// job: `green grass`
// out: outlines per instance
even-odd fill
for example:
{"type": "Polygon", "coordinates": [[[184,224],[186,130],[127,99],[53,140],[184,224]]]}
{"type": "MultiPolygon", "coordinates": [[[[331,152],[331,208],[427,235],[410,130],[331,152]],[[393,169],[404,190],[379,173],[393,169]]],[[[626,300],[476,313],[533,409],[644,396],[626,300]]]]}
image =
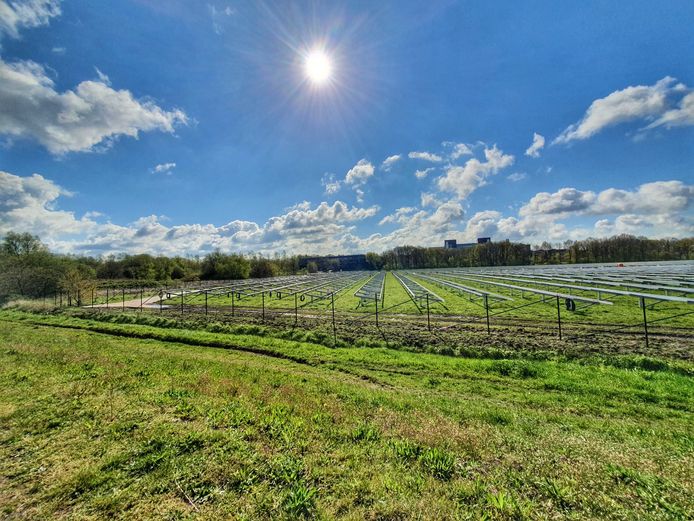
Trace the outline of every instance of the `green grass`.
{"type": "Polygon", "coordinates": [[[71,317],[0,312],[0,516],[15,518],[98,519],[108,517],[128,519],[285,519],[308,518],[331,519],[687,519],[693,515],[694,363],[652,359],[642,366],[625,356],[624,368],[593,361],[460,358],[381,348],[330,348],[320,344],[246,334],[102,322],[71,317]]]}

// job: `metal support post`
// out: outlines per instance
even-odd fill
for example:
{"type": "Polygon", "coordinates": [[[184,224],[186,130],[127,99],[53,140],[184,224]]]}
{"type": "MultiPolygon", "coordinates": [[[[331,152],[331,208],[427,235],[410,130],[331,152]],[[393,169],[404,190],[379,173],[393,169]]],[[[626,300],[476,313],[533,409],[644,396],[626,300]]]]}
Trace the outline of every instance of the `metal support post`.
{"type": "Polygon", "coordinates": [[[208,313],[208,292],[207,290],[203,293],[205,293],[205,314],[207,317],[208,313]]]}
{"type": "Polygon", "coordinates": [[[429,332],[431,332],[430,312],[429,298],[429,294],[427,292],[426,297],[427,317],[427,324],[429,332]]]}
{"type": "Polygon", "coordinates": [[[298,294],[296,293],[294,293],[295,307],[295,325],[298,324],[298,294]]]}
{"type": "Polygon", "coordinates": [[[331,295],[332,316],[332,322],[334,341],[334,342],[335,347],[337,342],[336,333],[335,312],[334,297],[334,291],[331,295]]]}
{"type": "Polygon", "coordinates": [[[264,292],[265,291],[261,292],[262,304],[262,320],[264,323],[265,319],[265,297],[264,292]]]}
{"type": "Polygon", "coordinates": [[[645,339],[647,349],[649,346],[649,341],[648,328],[646,310],[646,306],[645,299],[644,297],[640,297],[640,304],[642,309],[644,329],[645,339]]]}
{"type": "Polygon", "coordinates": [[[376,326],[378,329],[379,325],[378,306],[378,294],[374,294],[375,304],[375,314],[376,326]]]}
{"type": "Polygon", "coordinates": [[[490,321],[489,310],[488,299],[488,295],[484,294],[484,300],[486,315],[486,321],[488,334],[490,334],[490,321]]]}
{"type": "Polygon", "coordinates": [[[560,341],[562,338],[561,320],[560,307],[560,300],[559,296],[556,297],[557,317],[558,323],[559,337],[560,341]]]}
{"type": "Polygon", "coordinates": [[[109,306],[109,289],[107,286],[106,293],[106,307],[108,310],[109,306]]]}
{"type": "Polygon", "coordinates": [[[125,310],[125,290],[126,289],[122,288],[122,309],[125,310]]]}

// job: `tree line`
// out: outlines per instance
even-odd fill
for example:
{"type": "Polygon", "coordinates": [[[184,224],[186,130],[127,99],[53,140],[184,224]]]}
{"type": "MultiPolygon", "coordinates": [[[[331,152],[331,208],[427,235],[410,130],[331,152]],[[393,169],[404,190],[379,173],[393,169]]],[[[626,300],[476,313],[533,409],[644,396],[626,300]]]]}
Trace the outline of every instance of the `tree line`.
{"type": "MultiPolygon", "coordinates": [[[[258,255],[229,254],[216,251],[202,257],[156,256],[147,254],[111,256],[99,258],[51,253],[37,236],[10,232],[5,235],[0,244],[0,302],[17,297],[38,298],[61,291],[69,291],[72,295],[83,294],[100,285],[132,287],[174,284],[184,281],[259,278],[315,272],[321,264],[335,271],[354,268],[354,262],[341,266],[339,258],[329,258],[329,262],[319,263],[306,256],[277,255],[271,258],[258,255]]],[[[694,238],[676,239],[650,239],[625,235],[603,239],[589,239],[565,243],[563,248],[552,248],[549,244],[533,250],[529,245],[507,241],[481,244],[465,249],[430,248],[409,246],[397,247],[382,253],[366,253],[362,263],[363,268],[380,270],[541,264],[678,260],[694,259],[694,238]]]]}

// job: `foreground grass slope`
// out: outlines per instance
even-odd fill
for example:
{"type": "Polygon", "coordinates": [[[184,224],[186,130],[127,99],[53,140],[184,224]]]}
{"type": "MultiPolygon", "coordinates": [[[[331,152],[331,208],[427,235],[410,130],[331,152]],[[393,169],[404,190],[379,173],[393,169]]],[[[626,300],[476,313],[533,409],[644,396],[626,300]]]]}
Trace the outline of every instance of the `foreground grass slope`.
{"type": "Polygon", "coordinates": [[[42,518],[98,519],[109,516],[128,518],[274,519],[303,517],[361,519],[552,519],[556,518],[685,519],[693,516],[694,476],[694,366],[687,362],[646,364],[656,370],[626,369],[586,361],[466,359],[377,348],[328,348],[322,345],[272,338],[73,320],[70,324],[48,316],[1,313],[0,318],[0,515],[11,519],[42,518]]]}

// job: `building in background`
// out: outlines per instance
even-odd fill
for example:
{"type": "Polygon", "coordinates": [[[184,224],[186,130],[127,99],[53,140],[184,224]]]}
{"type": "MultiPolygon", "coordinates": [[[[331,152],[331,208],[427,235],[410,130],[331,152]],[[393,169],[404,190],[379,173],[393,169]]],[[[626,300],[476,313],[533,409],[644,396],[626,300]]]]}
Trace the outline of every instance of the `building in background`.
{"type": "Polygon", "coordinates": [[[465,249],[473,247],[479,244],[491,243],[491,237],[478,237],[476,242],[472,243],[462,243],[458,244],[456,239],[452,239],[444,240],[444,249],[465,249]]]}

